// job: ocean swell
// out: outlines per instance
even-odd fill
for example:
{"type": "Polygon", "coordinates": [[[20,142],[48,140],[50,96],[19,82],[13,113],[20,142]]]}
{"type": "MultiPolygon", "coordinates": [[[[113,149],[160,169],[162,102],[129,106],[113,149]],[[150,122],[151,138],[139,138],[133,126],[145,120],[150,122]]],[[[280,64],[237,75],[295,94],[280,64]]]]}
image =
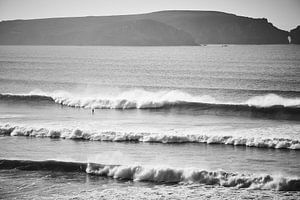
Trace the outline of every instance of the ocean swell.
{"type": "Polygon", "coordinates": [[[78,129],[66,129],[68,128],[59,129],[39,128],[23,126],[14,126],[7,124],[0,125],[0,135],[15,136],[40,137],[59,138],[81,140],[101,141],[120,142],[138,142],[161,143],[165,144],[170,143],[195,143],[218,144],[222,144],[238,146],[242,146],[264,148],[287,149],[300,150],[300,141],[295,139],[279,138],[268,138],[248,136],[215,135],[195,134],[166,133],[158,133],[136,132],[127,132],[105,131],[98,132],[96,131],[90,131],[78,129]]]}
{"type": "Polygon", "coordinates": [[[19,101],[17,100],[32,101],[52,101],[59,104],[72,107],[107,109],[134,109],[132,108],[141,109],[161,108],[180,107],[195,107],[209,105],[235,107],[233,106],[264,108],[274,107],[291,108],[300,108],[300,98],[295,98],[289,99],[273,94],[269,94],[262,96],[256,96],[251,98],[244,102],[221,102],[208,95],[196,96],[183,92],[177,90],[152,92],[139,89],[125,91],[115,95],[107,95],[103,94],[95,95],[96,94],[88,95],[79,95],[63,91],[51,92],[34,91],[27,94],[14,94],[6,93],[0,94],[0,100],[12,100],[19,101]]]}
{"type": "Polygon", "coordinates": [[[40,103],[55,103],[64,106],[94,109],[136,109],[161,110],[163,109],[170,110],[170,109],[182,112],[197,112],[207,114],[215,114],[240,116],[251,117],[257,117],[274,119],[293,120],[300,121],[300,99],[298,98],[288,99],[290,98],[284,98],[274,94],[269,94],[262,96],[255,96],[243,102],[223,102],[219,101],[214,98],[207,95],[199,96],[194,96],[184,92],[178,91],[165,91],[151,92],[137,89],[123,92],[116,95],[108,95],[102,94],[83,95],[73,94],[63,91],[48,93],[40,91],[34,91],[28,94],[0,94],[0,100],[17,103],[21,102],[40,103]]]}
{"type": "Polygon", "coordinates": [[[234,173],[222,171],[211,171],[188,168],[181,169],[169,167],[130,165],[127,166],[123,165],[109,165],[93,163],[85,163],[69,162],[50,160],[42,161],[20,160],[0,160],[0,169],[4,170],[7,169],[14,169],[35,171],[44,170],[70,172],[79,172],[108,177],[121,180],[144,181],[156,183],[171,183],[175,184],[180,183],[195,183],[209,185],[217,185],[227,187],[258,189],[266,189],[286,191],[300,191],[300,179],[297,177],[291,178],[279,176],[265,175],[258,175],[260,176],[234,173]]]}

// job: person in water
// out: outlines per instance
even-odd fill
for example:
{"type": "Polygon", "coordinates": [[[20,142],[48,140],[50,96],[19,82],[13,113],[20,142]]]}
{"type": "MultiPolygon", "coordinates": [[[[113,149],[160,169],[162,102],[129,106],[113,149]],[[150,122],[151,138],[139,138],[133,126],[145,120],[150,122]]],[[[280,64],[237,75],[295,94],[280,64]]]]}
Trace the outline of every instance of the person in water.
{"type": "Polygon", "coordinates": [[[92,115],[93,114],[94,114],[95,111],[93,107],[91,110],[92,115]]]}

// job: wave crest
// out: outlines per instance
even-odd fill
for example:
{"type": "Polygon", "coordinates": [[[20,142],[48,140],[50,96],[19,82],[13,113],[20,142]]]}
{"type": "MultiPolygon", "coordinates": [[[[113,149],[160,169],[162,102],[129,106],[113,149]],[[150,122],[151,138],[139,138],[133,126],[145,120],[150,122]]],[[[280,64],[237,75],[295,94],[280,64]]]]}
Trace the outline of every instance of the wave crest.
{"type": "Polygon", "coordinates": [[[241,136],[219,135],[186,134],[162,133],[129,132],[125,132],[105,131],[101,132],[89,131],[78,129],[55,129],[39,128],[20,126],[12,126],[8,124],[0,125],[0,135],[20,136],[37,137],[64,138],[62,139],[75,139],[97,141],[124,142],[138,142],[161,143],[165,144],[168,143],[195,143],[218,144],[222,144],[238,146],[243,146],[263,148],[289,149],[298,150],[300,149],[300,141],[295,139],[279,138],[267,138],[246,136],[246,137],[241,136]]]}
{"type": "Polygon", "coordinates": [[[208,185],[218,185],[226,187],[248,188],[253,189],[272,189],[290,191],[294,191],[299,190],[300,183],[300,179],[298,178],[293,179],[281,177],[273,177],[269,175],[257,176],[225,172],[226,171],[212,171],[193,169],[179,169],[167,167],[135,166],[108,166],[100,167],[96,164],[90,163],[87,166],[86,172],[90,174],[94,174],[102,176],[112,177],[116,179],[121,179],[139,181],[149,181],[157,183],[178,183],[182,182],[197,183],[208,185]]]}
{"type": "Polygon", "coordinates": [[[94,108],[105,109],[130,109],[134,108],[141,109],[154,108],[175,107],[192,106],[190,107],[200,106],[204,104],[226,106],[244,106],[262,108],[275,107],[273,106],[282,107],[294,107],[292,108],[300,107],[300,98],[295,98],[291,99],[282,97],[274,94],[269,94],[262,96],[255,96],[244,102],[221,102],[208,95],[196,96],[177,90],[152,92],[139,89],[125,91],[115,95],[108,95],[104,94],[94,95],[78,95],[63,91],[51,92],[33,91],[28,94],[0,94],[0,99],[9,100],[16,100],[39,101],[46,100],[72,107],[94,108]]]}
{"type": "Polygon", "coordinates": [[[19,103],[19,101],[32,102],[56,103],[64,106],[85,108],[98,109],[148,109],[152,110],[163,109],[190,113],[209,114],[217,114],[249,117],[299,121],[300,109],[300,99],[297,98],[291,99],[281,97],[274,94],[270,94],[263,96],[256,96],[244,102],[221,102],[207,95],[199,96],[193,96],[187,93],[176,91],[170,91],[150,92],[142,90],[130,90],[114,96],[104,95],[76,95],[62,91],[62,92],[47,93],[41,92],[34,92],[27,94],[0,94],[0,100],[5,100],[19,103]]]}
{"type": "Polygon", "coordinates": [[[287,191],[300,191],[300,180],[298,177],[292,178],[288,178],[280,176],[262,175],[257,176],[226,172],[224,171],[210,171],[197,169],[185,168],[181,169],[169,167],[149,166],[131,165],[133,166],[115,165],[106,165],[94,163],[87,163],[69,162],[50,160],[42,161],[20,160],[0,160],[0,169],[14,169],[36,171],[41,170],[45,170],[69,172],[84,172],[91,174],[122,180],[143,181],[147,181],[157,183],[195,183],[209,185],[217,185],[227,187],[245,188],[254,189],[269,189],[287,191]]]}

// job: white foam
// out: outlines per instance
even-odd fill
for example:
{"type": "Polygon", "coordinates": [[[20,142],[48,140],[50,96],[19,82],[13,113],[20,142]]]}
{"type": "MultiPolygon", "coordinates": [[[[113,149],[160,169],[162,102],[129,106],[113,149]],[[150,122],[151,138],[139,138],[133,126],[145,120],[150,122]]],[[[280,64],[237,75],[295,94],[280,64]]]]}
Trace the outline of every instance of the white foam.
{"type": "Polygon", "coordinates": [[[68,93],[54,93],[49,95],[54,99],[54,101],[61,104],[74,107],[95,108],[121,109],[140,108],[158,108],[163,106],[166,104],[170,104],[178,102],[191,102],[212,103],[216,103],[215,99],[211,97],[206,95],[202,96],[193,96],[187,93],[179,91],[165,91],[151,92],[137,89],[133,90],[126,91],[116,95],[99,95],[87,96],[75,95],[68,93]]]}
{"type": "Polygon", "coordinates": [[[22,96],[37,96],[50,97],[57,103],[68,106],[75,107],[107,109],[119,109],[142,108],[159,108],[165,105],[173,104],[181,102],[190,103],[220,104],[227,105],[245,105],[259,107],[270,107],[274,106],[295,107],[300,107],[300,98],[286,98],[273,94],[269,94],[262,96],[255,96],[244,102],[221,102],[208,95],[195,96],[178,90],[152,92],[139,89],[134,89],[132,90],[125,91],[115,94],[106,93],[98,94],[85,93],[77,94],[64,91],[45,92],[38,90],[33,91],[28,94],[9,94],[7,95],[22,96]]]}
{"type": "Polygon", "coordinates": [[[285,98],[282,97],[274,94],[269,94],[262,96],[258,96],[251,98],[244,103],[250,106],[263,107],[269,107],[279,105],[286,107],[299,106],[300,104],[300,99],[298,98],[291,99],[285,98]]]}
{"type": "Polygon", "coordinates": [[[50,128],[41,128],[26,126],[14,126],[9,124],[0,125],[0,135],[20,136],[41,137],[61,138],[68,139],[77,139],[97,141],[126,142],[145,142],[168,143],[195,143],[218,144],[222,144],[240,146],[271,148],[282,149],[292,149],[296,150],[300,149],[300,141],[294,138],[280,138],[273,136],[266,137],[264,134],[259,135],[252,134],[250,129],[248,134],[244,134],[232,133],[232,135],[224,134],[215,135],[217,134],[185,133],[169,132],[162,133],[140,132],[127,132],[105,131],[96,131],[84,130],[77,128],[72,129],[64,128],[60,129],[50,128]]]}
{"type": "Polygon", "coordinates": [[[86,170],[87,173],[110,177],[117,179],[139,181],[148,181],[158,183],[178,183],[182,182],[193,183],[197,183],[209,185],[218,185],[228,187],[260,189],[290,190],[297,190],[297,188],[300,184],[300,180],[298,177],[288,178],[280,176],[262,175],[257,176],[224,172],[225,171],[211,171],[201,170],[189,168],[178,169],[169,167],[149,166],[141,166],[137,165],[127,166],[115,166],[111,165],[103,166],[99,167],[99,165],[89,163],[86,170]]]}

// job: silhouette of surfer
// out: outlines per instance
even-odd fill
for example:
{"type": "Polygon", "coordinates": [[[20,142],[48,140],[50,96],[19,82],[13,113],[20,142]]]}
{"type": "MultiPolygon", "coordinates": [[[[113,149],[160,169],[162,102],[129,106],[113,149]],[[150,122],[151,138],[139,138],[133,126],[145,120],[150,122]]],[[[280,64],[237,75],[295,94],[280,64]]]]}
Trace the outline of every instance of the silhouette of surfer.
{"type": "Polygon", "coordinates": [[[93,107],[91,110],[92,115],[93,115],[95,111],[93,107]]]}

